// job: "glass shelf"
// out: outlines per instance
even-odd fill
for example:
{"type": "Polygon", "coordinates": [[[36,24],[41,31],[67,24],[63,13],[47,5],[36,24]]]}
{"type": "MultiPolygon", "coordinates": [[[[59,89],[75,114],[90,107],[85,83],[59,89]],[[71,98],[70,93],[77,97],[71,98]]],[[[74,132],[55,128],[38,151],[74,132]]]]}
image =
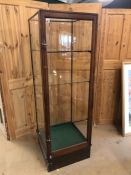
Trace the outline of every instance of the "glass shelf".
{"type": "MultiPolygon", "coordinates": [[[[73,52],[86,52],[91,53],[93,51],[89,50],[66,50],[68,51],[64,50],[66,51],[58,50],[54,50],[50,51],[47,51],[47,53],[60,53],[73,52]]],[[[33,50],[31,51],[39,51],[40,53],[40,50],[31,49],[33,50]]]]}
{"type": "Polygon", "coordinates": [[[74,84],[81,83],[90,83],[90,81],[79,81],[75,82],[69,82],[63,83],[53,84],[49,84],[49,86],[53,86],[62,85],[74,84]]]}
{"type": "Polygon", "coordinates": [[[73,52],[87,52],[91,53],[91,50],[71,50],[67,51],[47,51],[47,53],[60,53],[73,52]]]}

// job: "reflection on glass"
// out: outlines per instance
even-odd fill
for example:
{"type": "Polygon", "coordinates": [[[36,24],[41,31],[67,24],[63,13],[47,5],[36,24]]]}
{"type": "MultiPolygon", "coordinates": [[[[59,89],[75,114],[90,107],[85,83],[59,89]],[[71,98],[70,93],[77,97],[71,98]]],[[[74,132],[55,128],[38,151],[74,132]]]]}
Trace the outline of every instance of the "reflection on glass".
{"type": "Polygon", "coordinates": [[[70,33],[69,33],[64,32],[60,34],[59,37],[59,43],[62,50],[70,50],[71,46],[71,37],[70,33]]]}
{"type": "Polygon", "coordinates": [[[70,51],[71,49],[71,20],[62,19],[64,20],[56,19],[46,19],[46,29],[47,33],[46,34],[47,46],[47,50],[50,51],[70,51]]]}
{"type": "Polygon", "coordinates": [[[51,19],[46,19],[46,29],[47,33],[46,34],[47,46],[47,50],[48,52],[67,51],[89,51],[91,50],[92,28],[92,22],[90,21],[79,20],[61,19],[53,19],[49,18],[51,19]]]}
{"type": "Polygon", "coordinates": [[[47,57],[48,61],[48,69],[49,85],[65,84],[70,83],[77,83],[89,81],[90,73],[89,75],[90,70],[90,66],[91,54],[87,52],[77,52],[79,53],[74,52],[73,54],[69,53],[48,53],[47,57]],[[72,60],[71,62],[71,58],[72,56],[72,60]],[[72,66],[72,71],[71,69],[72,66]]]}

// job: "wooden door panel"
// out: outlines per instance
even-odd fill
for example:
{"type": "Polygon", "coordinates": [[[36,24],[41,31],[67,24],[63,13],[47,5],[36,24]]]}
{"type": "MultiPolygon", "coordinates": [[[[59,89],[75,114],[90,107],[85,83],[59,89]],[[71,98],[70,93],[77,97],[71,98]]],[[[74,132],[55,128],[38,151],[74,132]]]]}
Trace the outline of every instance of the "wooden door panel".
{"type": "Polygon", "coordinates": [[[33,87],[31,86],[29,87],[21,88],[19,89],[11,90],[12,108],[13,112],[15,127],[15,131],[16,137],[17,137],[21,136],[25,134],[25,132],[27,133],[31,131],[35,127],[34,110],[34,105],[33,101],[34,101],[33,91],[33,87]]]}
{"type": "Polygon", "coordinates": [[[125,15],[125,19],[123,32],[123,36],[121,50],[121,60],[130,59],[131,59],[131,15],[125,15]]]}
{"type": "Polygon", "coordinates": [[[99,122],[102,123],[113,123],[117,113],[116,112],[118,108],[118,106],[120,94],[121,85],[120,70],[104,70],[103,82],[102,89],[102,94],[101,109],[99,122]]]}
{"type": "Polygon", "coordinates": [[[105,35],[103,44],[104,50],[104,60],[120,60],[120,55],[121,43],[123,31],[124,15],[116,15],[118,14],[114,15],[108,14],[107,15],[105,19],[106,21],[105,28],[105,35]]]}
{"type": "Polygon", "coordinates": [[[8,73],[8,77],[11,78],[19,78],[23,76],[24,72],[24,68],[20,53],[20,48],[19,48],[21,44],[20,31],[20,27],[19,23],[20,19],[19,8],[18,6],[11,6],[3,5],[1,8],[1,10],[3,18],[3,32],[2,30],[4,40],[5,52],[6,53],[5,56],[4,61],[6,65],[6,70],[8,73]]]}
{"type": "Polygon", "coordinates": [[[17,90],[12,90],[11,94],[12,98],[12,104],[14,113],[15,117],[14,115],[15,121],[15,126],[16,130],[20,129],[26,126],[27,126],[26,116],[25,105],[25,89],[15,89],[17,90]]]}

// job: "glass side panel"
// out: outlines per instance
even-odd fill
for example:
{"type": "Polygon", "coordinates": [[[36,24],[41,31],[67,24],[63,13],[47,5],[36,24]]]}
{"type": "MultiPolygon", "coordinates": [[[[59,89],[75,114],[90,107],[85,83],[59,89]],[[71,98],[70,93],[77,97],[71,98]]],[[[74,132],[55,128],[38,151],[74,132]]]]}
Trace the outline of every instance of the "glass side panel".
{"type": "Polygon", "coordinates": [[[40,51],[40,47],[39,32],[39,21],[37,19],[33,19],[29,21],[30,27],[30,31],[31,43],[31,47],[32,51],[40,51]]]}
{"type": "Polygon", "coordinates": [[[68,122],[70,122],[71,116],[71,86],[70,84],[66,84],[64,85],[52,85],[49,87],[50,97],[50,116],[51,126],[54,125],[63,123],[68,122]]]}
{"type": "Polygon", "coordinates": [[[83,82],[85,83],[74,83],[73,86],[73,92],[72,96],[73,100],[72,104],[73,104],[72,108],[73,112],[73,121],[75,121],[86,120],[88,116],[87,113],[88,115],[88,99],[89,83],[87,82],[83,82]]]}
{"type": "Polygon", "coordinates": [[[37,123],[40,136],[42,136],[42,139],[44,143],[45,141],[45,127],[44,112],[44,105],[43,98],[42,83],[41,69],[40,65],[41,67],[40,59],[40,55],[37,51],[33,52],[33,63],[34,69],[33,67],[34,73],[34,78],[35,94],[36,109],[37,115],[37,123]]]}
{"type": "Polygon", "coordinates": [[[47,54],[48,66],[48,70],[49,88],[50,108],[50,115],[51,125],[57,124],[65,122],[70,121],[71,111],[71,90],[70,92],[71,86],[71,54],[69,53],[64,52],[62,53],[49,53],[47,54]]]}
{"type": "Polygon", "coordinates": [[[36,16],[29,21],[30,29],[31,42],[32,58],[33,72],[34,86],[35,102],[36,112],[37,124],[39,136],[40,136],[42,141],[43,141],[43,145],[45,146],[45,151],[46,149],[46,145],[45,130],[45,126],[44,109],[43,92],[42,80],[41,67],[40,49],[39,32],[39,22],[37,16],[36,16]]]}
{"type": "Polygon", "coordinates": [[[91,54],[88,52],[73,52],[73,58],[72,56],[73,61],[72,66],[72,81],[75,82],[79,82],[77,83],[89,81],[90,79],[90,68],[91,54]]]}
{"type": "Polygon", "coordinates": [[[72,81],[73,81],[72,90],[72,120],[77,128],[79,128],[79,129],[84,135],[86,138],[87,129],[88,111],[88,99],[89,89],[90,73],[90,69],[91,53],[87,52],[82,52],[76,53],[77,52],[73,53],[73,74],[72,72],[73,76],[72,81]],[[73,83],[76,82],[78,83],[73,83]]]}

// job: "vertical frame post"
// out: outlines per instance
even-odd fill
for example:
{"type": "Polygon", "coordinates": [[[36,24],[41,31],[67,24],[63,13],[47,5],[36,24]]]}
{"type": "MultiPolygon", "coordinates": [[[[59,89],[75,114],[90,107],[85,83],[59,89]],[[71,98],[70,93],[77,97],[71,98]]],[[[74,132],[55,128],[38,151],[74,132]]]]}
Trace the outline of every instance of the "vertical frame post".
{"type": "Polygon", "coordinates": [[[43,99],[44,103],[45,122],[45,133],[46,137],[47,151],[47,158],[50,163],[50,161],[52,157],[51,152],[51,141],[50,124],[50,114],[49,91],[48,73],[48,68],[47,53],[46,36],[46,19],[44,17],[44,11],[40,10],[39,13],[39,18],[40,24],[39,22],[40,28],[39,26],[40,40],[40,49],[41,65],[42,82],[43,99]]]}
{"type": "Polygon", "coordinates": [[[97,37],[97,16],[94,16],[93,20],[92,21],[92,38],[91,53],[90,73],[90,77],[89,90],[88,109],[88,119],[87,123],[88,121],[87,126],[87,140],[90,146],[91,144],[92,129],[93,119],[93,112],[94,96],[94,87],[95,71],[96,53],[97,37]]]}

